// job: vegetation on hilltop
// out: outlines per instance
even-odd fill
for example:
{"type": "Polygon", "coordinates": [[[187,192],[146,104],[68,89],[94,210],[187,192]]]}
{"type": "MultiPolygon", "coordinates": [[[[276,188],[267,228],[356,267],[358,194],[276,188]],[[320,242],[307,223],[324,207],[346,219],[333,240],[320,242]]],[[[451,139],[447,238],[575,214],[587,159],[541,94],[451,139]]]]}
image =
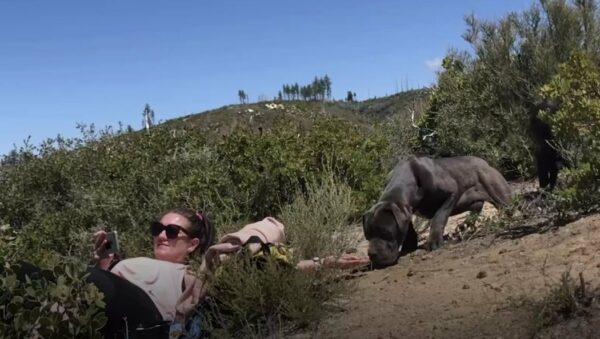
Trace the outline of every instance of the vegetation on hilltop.
{"type": "MultiPolygon", "coordinates": [[[[204,129],[171,124],[157,125],[148,130],[133,133],[104,131],[96,132],[92,127],[84,127],[82,139],[50,139],[38,147],[25,146],[5,159],[0,171],[0,224],[5,225],[0,232],[0,263],[4,266],[23,260],[54,270],[57,276],[64,274],[59,268],[70,262],[81,270],[73,270],[67,281],[80,278],[91,255],[90,235],[95,229],[108,227],[119,231],[125,257],[150,256],[150,239],[147,226],[159,212],[175,206],[183,206],[212,212],[221,233],[233,230],[241,224],[270,215],[278,216],[282,208],[317,193],[319,189],[308,189],[326,180],[332,180],[333,194],[342,194],[356,203],[343,205],[343,220],[323,220],[318,224],[310,225],[324,239],[333,239],[336,229],[319,228],[327,224],[344,225],[357,218],[360,212],[376,199],[384,178],[390,153],[386,136],[378,130],[367,130],[347,121],[317,113],[311,117],[311,128],[307,129],[298,121],[285,116],[275,119],[270,129],[261,134],[239,126],[224,136],[207,134],[204,129]]],[[[313,279],[295,279],[287,292],[295,293],[307,283],[319,297],[308,301],[314,305],[309,308],[299,305],[287,320],[292,324],[305,326],[307,314],[338,294],[330,290],[334,277],[319,276],[319,284],[313,279]]],[[[98,306],[93,292],[84,303],[74,303],[73,299],[88,286],[80,285],[60,299],[26,299],[34,305],[42,305],[49,301],[73,308],[74,313],[96,314],[98,306]]],[[[0,295],[2,309],[19,309],[23,303],[15,301],[13,294],[26,290],[36,297],[46,285],[19,285],[14,275],[7,273],[0,282],[12,288],[3,289],[0,295]]],[[[13,311],[3,314],[3,333],[9,336],[30,336],[37,328],[23,325],[13,311]]],[[[26,325],[44,316],[53,310],[42,308],[41,312],[26,319],[26,325]]],[[[282,220],[287,224],[299,224],[297,214],[288,209],[287,215],[297,220],[282,220]]],[[[312,247],[318,252],[328,242],[312,247]]],[[[301,257],[320,254],[309,250],[301,257]]],[[[49,323],[61,321],[56,317],[50,317],[49,323]]],[[[312,203],[310,209],[322,208],[312,203]]]]}

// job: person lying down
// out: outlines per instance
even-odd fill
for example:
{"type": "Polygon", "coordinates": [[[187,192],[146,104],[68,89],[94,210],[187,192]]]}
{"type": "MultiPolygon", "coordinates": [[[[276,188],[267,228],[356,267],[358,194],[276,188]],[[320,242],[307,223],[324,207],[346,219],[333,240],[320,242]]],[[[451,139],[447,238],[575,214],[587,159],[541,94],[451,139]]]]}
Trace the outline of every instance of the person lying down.
{"type": "MultiPolygon", "coordinates": [[[[152,239],[154,258],[141,257],[119,260],[113,254],[106,251],[107,238],[105,230],[94,233],[95,260],[96,264],[92,271],[101,271],[89,276],[102,276],[101,282],[94,281],[101,291],[113,298],[106,298],[108,322],[105,333],[118,330],[122,318],[131,319],[142,324],[155,322],[159,320],[172,323],[185,324],[192,314],[195,308],[206,295],[205,276],[246,245],[252,254],[261,250],[261,243],[285,244],[284,225],[273,217],[267,217],[262,220],[245,226],[239,231],[225,235],[214,245],[215,228],[205,214],[190,209],[180,208],[167,211],[156,221],[150,225],[152,239]],[[131,303],[139,305],[152,305],[150,312],[142,319],[139,314],[131,314],[131,303]],[[200,273],[191,270],[189,263],[195,255],[204,258],[200,273]],[[257,237],[261,242],[246,243],[253,237],[257,237]],[[132,296],[140,300],[132,300],[131,296],[123,299],[123,295],[132,296]],[[113,285],[105,280],[120,282],[113,285]],[[182,288],[172,288],[178,285],[182,288]]],[[[298,270],[309,272],[317,270],[321,267],[347,269],[369,264],[369,258],[346,254],[339,257],[314,258],[310,260],[302,260],[295,265],[298,270]]]]}

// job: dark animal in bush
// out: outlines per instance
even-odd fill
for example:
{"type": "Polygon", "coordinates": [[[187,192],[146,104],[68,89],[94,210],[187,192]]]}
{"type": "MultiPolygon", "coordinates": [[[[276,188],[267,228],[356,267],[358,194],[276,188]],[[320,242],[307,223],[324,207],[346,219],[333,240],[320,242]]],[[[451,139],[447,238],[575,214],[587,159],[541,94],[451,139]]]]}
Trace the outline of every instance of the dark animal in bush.
{"type": "Polygon", "coordinates": [[[430,220],[430,233],[427,246],[431,251],[441,246],[443,241],[443,232],[449,216],[467,211],[480,212],[486,200],[498,208],[507,205],[511,198],[510,188],[504,177],[481,158],[470,156],[433,159],[424,157],[413,157],[399,162],[389,174],[385,188],[379,200],[363,217],[363,232],[369,243],[368,254],[374,267],[379,268],[395,264],[401,254],[416,250],[417,246],[417,236],[412,223],[413,212],[430,220]]]}
{"type": "Polygon", "coordinates": [[[561,158],[554,144],[554,138],[550,126],[541,120],[538,116],[539,111],[556,111],[558,108],[558,104],[552,101],[544,100],[534,104],[529,107],[530,130],[534,145],[534,153],[536,161],[536,166],[539,184],[540,188],[544,188],[548,187],[550,190],[555,187],[559,170],[559,162],[561,162],[561,158]]]}

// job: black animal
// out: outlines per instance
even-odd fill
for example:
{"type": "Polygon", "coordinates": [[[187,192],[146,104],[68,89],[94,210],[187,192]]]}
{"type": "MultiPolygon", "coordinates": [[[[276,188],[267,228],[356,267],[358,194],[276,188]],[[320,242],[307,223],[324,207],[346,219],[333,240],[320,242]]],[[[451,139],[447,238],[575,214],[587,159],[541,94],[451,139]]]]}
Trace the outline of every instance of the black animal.
{"type": "Polygon", "coordinates": [[[484,201],[490,202],[499,209],[510,202],[511,196],[510,189],[504,177],[482,159],[471,156],[434,159],[423,157],[412,157],[397,164],[388,177],[386,186],[379,200],[363,217],[363,232],[369,243],[368,254],[374,267],[379,268],[395,264],[401,254],[415,250],[417,246],[417,236],[412,223],[413,212],[430,219],[430,233],[427,246],[431,251],[441,246],[443,241],[443,232],[449,216],[467,211],[481,211],[484,201]]]}
{"type": "Polygon", "coordinates": [[[539,188],[547,188],[551,190],[555,187],[557,180],[559,169],[559,163],[564,162],[556,148],[554,141],[554,137],[550,126],[538,117],[538,113],[543,110],[552,112],[558,110],[558,103],[548,100],[544,100],[530,105],[529,110],[530,130],[534,145],[534,153],[536,161],[536,166],[539,184],[539,188]]]}

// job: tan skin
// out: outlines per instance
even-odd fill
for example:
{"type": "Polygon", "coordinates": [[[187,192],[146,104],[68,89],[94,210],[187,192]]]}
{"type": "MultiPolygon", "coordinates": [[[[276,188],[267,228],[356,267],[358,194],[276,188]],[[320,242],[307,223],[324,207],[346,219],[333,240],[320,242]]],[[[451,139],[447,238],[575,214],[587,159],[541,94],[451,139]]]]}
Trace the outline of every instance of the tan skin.
{"type": "MultiPolygon", "coordinates": [[[[322,265],[327,268],[348,269],[368,264],[370,261],[368,258],[354,255],[344,254],[339,257],[330,256],[322,259],[322,265]]],[[[297,264],[296,268],[302,271],[314,271],[316,268],[315,264],[313,260],[302,260],[297,264]]]]}
{"type": "MultiPolygon", "coordinates": [[[[197,238],[191,238],[185,233],[180,231],[177,238],[173,239],[168,239],[164,231],[157,236],[153,238],[154,255],[155,259],[163,260],[178,263],[184,263],[189,255],[193,253],[200,244],[200,240],[197,238]]],[[[168,213],[162,217],[160,221],[163,225],[167,225],[171,224],[178,225],[188,230],[190,229],[189,221],[184,217],[175,213],[168,213]]]]}
{"type": "MultiPolygon", "coordinates": [[[[164,231],[157,236],[153,237],[154,258],[175,263],[184,263],[189,255],[194,252],[201,242],[198,238],[191,238],[183,232],[179,232],[178,237],[174,239],[168,239],[164,231]]],[[[349,269],[369,263],[369,258],[353,255],[345,254],[339,257],[330,256],[322,259],[322,266],[329,268],[349,269]]],[[[108,270],[109,266],[113,259],[113,254],[109,254],[104,250],[107,240],[105,231],[101,230],[94,234],[95,255],[98,265],[101,269],[108,270]]],[[[187,218],[176,213],[167,213],[161,218],[160,222],[164,225],[178,225],[189,231],[190,224],[187,218]]],[[[313,271],[317,268],[314,260],[301,260],[296,267],[302,271],[313,271]]]]}
{"type": "MultiPolygon", "coordinates": [[[[173,239],[168,239],[164,230],[159,235],[153,237],[154,258],[160,260],[176,263],[184,263],[189,255],[199,246],[200,242],[199,238],[190,238],[185,232],[180,231],[177,238],[173,239]]],[[[105,231],[99,231],[94,234],[95,254],[95,258],[98,262],[100,268],[107,270],[113,258],[113,254],[109,254],[104,250],[107,240],[105,231]]],[[[185,217],[175,213],[167,213],[161,218],[160,222],[164,225],[177,225],[189,231],[190,225],[189,221],[185,217]]]]}

